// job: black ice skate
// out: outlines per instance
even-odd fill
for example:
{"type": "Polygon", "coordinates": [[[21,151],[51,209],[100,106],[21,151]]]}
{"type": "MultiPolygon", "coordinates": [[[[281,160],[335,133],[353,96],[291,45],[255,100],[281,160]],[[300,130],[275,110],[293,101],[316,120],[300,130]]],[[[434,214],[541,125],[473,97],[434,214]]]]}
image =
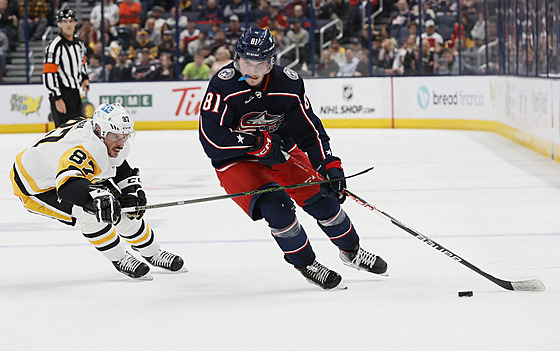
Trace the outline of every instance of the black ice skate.
{"type": "Polygon", "coordinates": [[[112,261],[113,264],[118,271],[132,278],[137,279],[148,280],[152,280],[153,278],[149,273],[150,269],[148,265],[142,262],[137,259],[132,255],[130,253],[126,252],[125,256],[121,259],[117,261],[112,261]]]}
{"type": "Polygon", "coordinates": [[[380,275],[386,275],[385,273],[387,270],[387,263],[380,257],[372,253],[365,251],[361,247],[357,246],[354,250],[347,252],[340,249],[340,257],[344,264],[353,268],[366,271],[380,275]]]}
{"type": "Polygon", "coordinates": [[[342,279],[340,275],[336,272],[329,269],[316,261],[315,260],[312,264],[302,268],[296,268],[309,282],[318,286],[324,289],[330,289],[337,288],[346,289],[346,286],[342,283],[342,279]]]}
{"type": "Polygon", "coordinates": [[[151,257],[144,257],[150,264],[156,267],[160,267],[173,272],[187,272],[186,266],[185,268],[183,259],[179,256],[168,252],[163,250],[159,250],[157,254],[151,257]]]}

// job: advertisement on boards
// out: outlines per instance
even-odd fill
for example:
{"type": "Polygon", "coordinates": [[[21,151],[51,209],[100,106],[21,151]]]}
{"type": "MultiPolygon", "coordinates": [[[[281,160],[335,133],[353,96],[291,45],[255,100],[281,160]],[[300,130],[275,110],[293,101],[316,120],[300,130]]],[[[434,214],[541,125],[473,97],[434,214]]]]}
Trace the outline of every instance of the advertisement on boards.
{"type": "Polygon", "coordinates": [[[477,77],[395,77],[394,82],[394,110],[396,119],[456,119],[479,120],[492,120],[494,113],[494,108],[490,96],[490,85],[487,79],[481,79],[477,77]]]}
{"type": "Polygon", "coordinates": [[[549,141],[553,141],[553,132],[554,128],[555,112],[557,113],[557,99],[553,99],[554,94],[553,91],[553,80],[519,77],[514,80],[507,77],[491,77],[489,81],[492,88],[492,98],[496,106],[495,120],[502,123],[529,134],[549,141]]]}
{"type": "Polygon", "coordinates": [[[342,78],[338,79],[305,79],[306,93],[310,100],[314,113],[323,119],[352,119],[359,118],[364,119],[387,118],[391,117],[391,89],[390,80],[385,78],[365,78],[360,78],[346,79],[342,78]]]}
{"type": "Polygon", "coordinates": [[[156,82],[128,84],[124,83],[100,83],[92,85],[88,98],[96,106],[101,103],[119,103],[125,107],[133,117],[135,121],[197,121],[200,110],[200,104],[207,87],[208,81],[182,81],[177,82],[156,82]]]}
{"type": "Polygon", "coordinates": [[[48,98],[48,94],[45,88],[41,85],[19,85],[15,86],[5,85],[0,85],[0,124],[28,124],[47,123],[50,110],[50,104],[48,98]]]}

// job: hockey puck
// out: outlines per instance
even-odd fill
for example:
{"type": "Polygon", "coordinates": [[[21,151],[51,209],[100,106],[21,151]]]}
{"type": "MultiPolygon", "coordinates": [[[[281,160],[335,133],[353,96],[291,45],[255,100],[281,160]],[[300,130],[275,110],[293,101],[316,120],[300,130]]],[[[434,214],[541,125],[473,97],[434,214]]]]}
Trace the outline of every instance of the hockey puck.
{"type": "Polygon", "coordinates": [[[458,294],[459,297],[472,297],[473,295],[473,291],[459,291],[458,294]]]}

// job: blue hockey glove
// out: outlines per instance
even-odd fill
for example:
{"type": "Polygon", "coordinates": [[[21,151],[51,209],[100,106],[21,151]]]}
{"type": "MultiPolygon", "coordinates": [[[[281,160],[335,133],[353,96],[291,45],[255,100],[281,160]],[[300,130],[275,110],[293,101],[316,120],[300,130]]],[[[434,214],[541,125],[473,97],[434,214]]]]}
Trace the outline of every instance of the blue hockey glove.
{"type": "MultiPolygon", "coordinates": [[[[325,179],[329,179],[344,178],[344,172],[342,167],[340,158],[332,156],[328,156],[325,160],[323,160],[317,170],[325,179]]],[[[346,187],[346,179],[336,181],[322,184],[321,183],[320,190],[322,196],[327,197],[337,198],[341,205],[345,200],[346,196],[343,191],[346,187]]]]}
{"type": "Polygon", "coordinates": [[[269,166],[277,164],[281,164],[286,162],[286,158],[282,150],[283,142],[280,136],[276,134],[271,134],[257,130],[256,134],[256,141],[253,147],[248,150],[247,154],[255,156],[262,163],[269,166]]]}

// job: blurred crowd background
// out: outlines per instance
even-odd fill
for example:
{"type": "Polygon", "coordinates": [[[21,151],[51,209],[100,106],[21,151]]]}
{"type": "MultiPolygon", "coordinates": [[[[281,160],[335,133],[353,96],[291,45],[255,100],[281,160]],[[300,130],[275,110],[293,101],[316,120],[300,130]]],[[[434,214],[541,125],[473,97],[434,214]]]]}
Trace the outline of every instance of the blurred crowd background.
{"type": "Polygon", "coordinates": [[[176,80],[202,80],[210,78],[233,58],[236,41],[246,26],[268,28],[274,36],[277,49],[276,63],[293,68],[303,76],[330,77],[420,75],[468,75],[491,74],[554,77],[560,76],[560,0],[342,0],[99,0],[0,0],[0,78],[2,83],[40,83],[45,45],[61,31],[55,22],[58,9],[71,8],[78,13],[77,35],[87,46],[88,68],[91,82],[176,80]]]}

